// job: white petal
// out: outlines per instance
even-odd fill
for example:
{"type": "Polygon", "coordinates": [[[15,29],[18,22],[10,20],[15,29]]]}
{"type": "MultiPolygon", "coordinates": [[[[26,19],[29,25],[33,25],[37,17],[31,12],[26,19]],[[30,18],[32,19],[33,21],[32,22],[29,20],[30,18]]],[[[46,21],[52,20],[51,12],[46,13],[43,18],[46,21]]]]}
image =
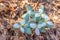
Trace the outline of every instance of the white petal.
{"type": "Polygon", "coordinates": [[[30,27],[32,28],[35,28],[36,26],[36,24],[34,23],[30,23],[30,27]]]}
{"type": "Polygon", "coordinates": [[[19,23],[22,25],[26,24],[25,23],[25,20],[23,20],[19,23]]]}
{"type": "Polygon", "coordinates": [[[35,34],[38,35],[40,35],[40,32],[38,28],[35,29],[35,34]]]}
{"type": "Polygon", "coordinates": [[[19,28],[19,26],[16,22],[13,26],[15,28],[19,28]]]}
{"type": "Polygon", "coordinates": [[[20,30],[23,34],[24,32],[24,28],[21,27],[20,30]]]}

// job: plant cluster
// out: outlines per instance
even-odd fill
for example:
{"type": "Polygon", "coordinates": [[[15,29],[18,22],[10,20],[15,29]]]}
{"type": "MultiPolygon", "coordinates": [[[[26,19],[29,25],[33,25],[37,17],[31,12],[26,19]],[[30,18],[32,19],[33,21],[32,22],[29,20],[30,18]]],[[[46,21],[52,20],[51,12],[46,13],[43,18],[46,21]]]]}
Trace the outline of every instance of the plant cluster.
{"type": "Polygon", "coordinates": [[[32,8],[29,5],[25,5],[25,8],[26,8],[27,12],[24,15],[22,15],[23,20],[18,23],[16,23],[13,25],[13,28],[17,29],[16,28],[19,28],[22,33],[26,33],[29,34],[29,35],[32,34],[32,32],[34,30],[35,33],[36,35],[40,35],[40,32],[46,32],[45,28],[47,27],[47,28],[52,28],[53,27],[53,23],[50,20],[46,13],[44,12],[44,6],[42,5],[40,6],[38,11],[33,11],[32,8]],[[32,29],[34,29],[32,30],[32,29]]]}

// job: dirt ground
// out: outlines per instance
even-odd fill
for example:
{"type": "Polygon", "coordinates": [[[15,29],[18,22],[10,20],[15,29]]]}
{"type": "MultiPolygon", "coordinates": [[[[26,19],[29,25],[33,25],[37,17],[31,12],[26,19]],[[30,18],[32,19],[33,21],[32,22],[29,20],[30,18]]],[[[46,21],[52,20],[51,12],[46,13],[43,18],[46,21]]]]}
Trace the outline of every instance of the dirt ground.
{"type": "Polygon", "coordinates": [[[0,0],[0,40],[60,40],[60,0],[0,0]],[[19,31],[19,29],[15,30],[13,28],[13,24],[18,22],[22,20],[21,17],[26,11],[25,6],[25,4],[29,4],[33,9],[34,11],[38,10],[38,9],[40,5],[44,5],[45,9],[45,11],[51,20],[54,24],[54,27],[53,28],[49,30],[48,28],[46,31],[46,33],[40,33],[42,34],[38,36],[34,34],[30,35],[24,34],[19,31]]]}

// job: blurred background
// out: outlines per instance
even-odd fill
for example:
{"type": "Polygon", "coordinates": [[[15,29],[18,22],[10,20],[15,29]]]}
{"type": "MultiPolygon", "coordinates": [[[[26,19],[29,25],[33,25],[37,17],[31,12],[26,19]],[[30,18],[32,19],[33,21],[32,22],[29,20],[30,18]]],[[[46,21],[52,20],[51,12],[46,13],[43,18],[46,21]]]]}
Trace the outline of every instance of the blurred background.
{"type": "Polygon", "coordinates": [[[0,0],[0,40],[60,40],[60,0],[0,0]],[[46,29],[46,33],[41,33],[41,35],[37,36],[33,34],[32,35],[22,34],[18,29],[16,30],[13,29],[13,24],[18,22],[22,20],[21,17],[24,13],[26,13],[25,5],[28,4],[32,7],[34,11],[37,11],[41,5],[44,5],[45,9],[43,10],[46,12],[50,19],[54,24],[54,25],[53,29],[49,30],[50,29],[46,29]]]}

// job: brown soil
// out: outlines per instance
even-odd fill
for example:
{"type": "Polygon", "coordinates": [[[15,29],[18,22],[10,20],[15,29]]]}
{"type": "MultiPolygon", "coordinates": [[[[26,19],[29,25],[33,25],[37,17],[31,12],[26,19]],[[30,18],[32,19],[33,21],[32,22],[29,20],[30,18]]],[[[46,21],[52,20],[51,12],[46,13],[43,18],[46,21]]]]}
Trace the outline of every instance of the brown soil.
{"type": "Polygon", "coordinates": [[[60,40],[60,0],[0,0],[0,40],[60,40]],[[48,29],[47,28],[46,33],[40,33],[42,34],[38,36],[33,34],[31,35],[23,34],[18,30],[20,29],[15,30],[12,28],[13,24],[22,20],[21,17],[26,11],[25,6],[25,4],[29,4],[33,9],[34,11],[38,10],[38,9],[40,5],[44,5],[45,9],[45,11],[51,20],[54,24],[54,27],[52,29],[48,29]]]}

